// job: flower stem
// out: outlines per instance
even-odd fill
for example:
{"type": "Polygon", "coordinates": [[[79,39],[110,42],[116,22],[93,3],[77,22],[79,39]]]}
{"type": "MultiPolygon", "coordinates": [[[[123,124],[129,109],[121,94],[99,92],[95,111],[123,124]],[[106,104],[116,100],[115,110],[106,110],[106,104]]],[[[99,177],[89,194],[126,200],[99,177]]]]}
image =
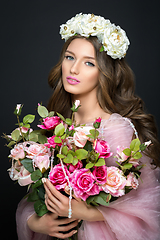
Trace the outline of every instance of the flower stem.
{"type": "Polygon", "coordinates": [[[17,118],[20,131],[23,141],[24,143],[25,141],[24,136],[23,135],[20,124],[19,116],[17,114],[17,118]]]}

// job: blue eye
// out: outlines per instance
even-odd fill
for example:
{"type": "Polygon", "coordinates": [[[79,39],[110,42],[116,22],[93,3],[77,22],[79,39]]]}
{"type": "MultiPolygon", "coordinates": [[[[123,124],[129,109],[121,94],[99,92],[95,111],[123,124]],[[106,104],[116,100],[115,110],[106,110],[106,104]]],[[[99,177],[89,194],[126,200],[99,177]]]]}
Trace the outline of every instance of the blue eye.
{"type": "Polygon", "coordinates": [[[74,60],[74,57],[68,55],[64,57],[67,59],[68,60],[74,60]]]}
{"type": "Polygon", "coordinates": [[[95,65],[94,64],[90,62],[86,62],[86,65],[89,66],[94,67],[95,65]]]}

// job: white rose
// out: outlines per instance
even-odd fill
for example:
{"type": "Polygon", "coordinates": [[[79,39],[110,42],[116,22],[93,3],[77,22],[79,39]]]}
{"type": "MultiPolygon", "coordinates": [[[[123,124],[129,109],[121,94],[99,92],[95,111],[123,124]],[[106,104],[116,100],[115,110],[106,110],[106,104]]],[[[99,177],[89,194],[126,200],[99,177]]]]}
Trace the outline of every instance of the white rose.
{"type": "Polygon", "coordinates": [[[128,48],[129,43],[130,44],[128,39],[124,30],[123,30],[118,26],[116,27],[113,23],[111,27],[107,27],[104,32],[104,37],[103,35],[102,43],[104,46],[104,50],[108,52],[106,53],[111,56],[111,57],[115,59],[118,58],[120,59],[125,56],[126,52],[128,48]]]}
{"type": "Polygon", "coordinates": [[[81,12],[80,14],[78,14],[74,17],[73,17],[69,20],[65,23],[67,24],[62,24],[60,27],[60,33],[62,37],[63,40],[64,38],[66,42],[70,37],[71,37],[75,35],[76,33],[79,34],[77,33],[81,34],[81,20],[83,16],[81,12]]]}
{"type": "Polygon", "coordinates": [[[74,133],[73,139],[74,143],[77,147],[81,147],[82,149],[84,147],[86,143],[89,138],[87,135],[91,134],[90,133],[89,131],[92,129],[95,129],[92,127],[83,126],[79,127],[78,127],[73,130],[77,131],[74,133]]]}
{"type": "Polygon", "coordinates": [[[60,33],[63,40],[64,38],[66,42],[70,37],[74,36],[76,32],[75,33],[75,29],[73,29],[72,25],[66,24],[62,24],[60,27],[60,33]]]}

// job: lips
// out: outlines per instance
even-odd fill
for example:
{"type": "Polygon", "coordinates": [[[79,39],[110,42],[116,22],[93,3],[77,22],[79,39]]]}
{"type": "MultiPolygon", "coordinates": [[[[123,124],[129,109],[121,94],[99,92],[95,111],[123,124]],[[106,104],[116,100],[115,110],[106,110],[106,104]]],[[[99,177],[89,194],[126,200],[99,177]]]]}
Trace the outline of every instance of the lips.
{"type": "Polygon", "coordinates": [[[69,84],[74,85],[79,84],[81,82],[79,80],[73,77],[69,76],[66,78],[66,79],[69,84]]]}

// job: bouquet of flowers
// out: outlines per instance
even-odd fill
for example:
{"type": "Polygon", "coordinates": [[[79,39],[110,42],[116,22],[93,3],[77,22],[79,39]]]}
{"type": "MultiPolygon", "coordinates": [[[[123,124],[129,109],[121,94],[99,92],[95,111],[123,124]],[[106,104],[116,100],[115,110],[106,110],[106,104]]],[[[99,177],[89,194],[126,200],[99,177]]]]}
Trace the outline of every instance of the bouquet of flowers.
{"type": "Polygon", "coordinates": [[[18,181],[19,185],[24,186],[28,185],[29,191],[26,197],[28,201],[34,202],[34,208],[39,217],[48,212],[44,199],[45,191],[43,185],[42,178],[49,178],[50,182],[54,185],[57,190],[65,192],[69,195],[69,213],[68,217],[70,218],[72,213],[71,206],[71,201],[73,194],[78,198],[80,198],[88,204],[108,206],[109,202],[113,201],[126,194],[133,189],[137,189],[139,184],[140,171],[143,166],[139,160],[142,156],[141,152],[145,150],[151,141],[141,144],[138,138],[131,141],[130,148],[124,148],[124,146],[117,146],[117,153],[115,157],[117,166],[113,166],[107,167],[107,159],[114,154],[110,151],[110,147],[106,140],[100,139],[98,129],[100,128],[101,118],[96,119],[92,127],[84,125],[77,125],[73,122],[74,114],[80,106],[80,101],[76,100],[72,108],[72,119],[68,118],[65,119],[61,114],[48,111],[45,107],[39,104],[37,110],[41,118],[40,120],[41,124],[37,125],[40,129],[38,130],[33,130],[30,125],[35,119],[35,115],[29,114],[23,117],[22,123],[20,117],[23,105],[18,104],[14,112],[17,117],[18,123],[18,127],[9,135],[4,134],[4,136],[9,142],[7,146],[11,148],[9,157],[13,163],[9,171],[10,179],[18,181]]]}

